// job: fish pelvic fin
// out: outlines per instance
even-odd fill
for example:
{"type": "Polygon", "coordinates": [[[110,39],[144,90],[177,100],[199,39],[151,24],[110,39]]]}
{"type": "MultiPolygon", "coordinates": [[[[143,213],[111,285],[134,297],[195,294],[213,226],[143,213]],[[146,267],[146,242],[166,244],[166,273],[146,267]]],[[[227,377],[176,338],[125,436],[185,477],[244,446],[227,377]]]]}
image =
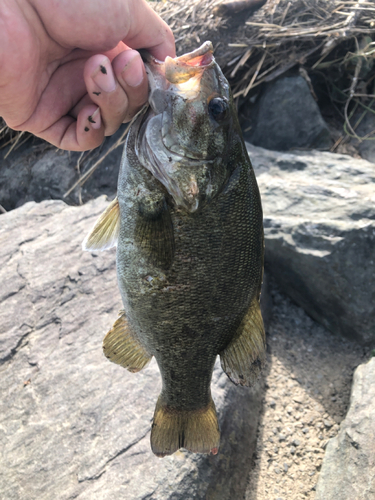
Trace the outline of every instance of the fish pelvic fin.
{"type": "Polygon", "coordinates": [[[110,330],[106,335],[103,341],[103,350],[106,357],[111,361],[122,366],[131,372],[135,373],[143,369],[151,359],[152,357],[140,343],[127,321],[125,312],[120,310],[120,315],[110,330]]]}
{"type": "Polygon", "coordinates": [[[155,411],[151,432],[151,447],[154,454],[158,457],[162,458],[175,452],[181,448],[197,453],[207,453],[217,454],[220,441],[220,433],[215,406],[212,398],[206,407],[196,410],[177,410],[169,407],[163,403],[162,396],[159,396],[155,411]]]}
{"type": "Polygon", "coordinates": [[[101,216],[97,220],[93,228],[82,243],[82,247],[84,251],[101,251],[109,249],[117,245],[120,227],[120,210],[117,196],[108,206],[101,216]]]}
{"type": "Polygon", "coordinates": [[[236,334],[233,339],[229,344],[220,354],[221,365],[223,370],[234,384],[245,386],[252,386],[259,376],[264,364],[266,351],[264,326],[260,308],[259,300],[255,298],[247,312],[236,334]]]}

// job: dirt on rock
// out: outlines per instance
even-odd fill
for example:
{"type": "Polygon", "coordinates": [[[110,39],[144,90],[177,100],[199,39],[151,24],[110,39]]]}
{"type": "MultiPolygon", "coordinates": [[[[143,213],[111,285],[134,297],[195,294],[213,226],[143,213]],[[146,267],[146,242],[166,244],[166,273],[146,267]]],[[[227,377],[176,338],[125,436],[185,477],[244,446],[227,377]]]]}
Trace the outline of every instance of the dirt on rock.
{"type": "Polygon", "coordinates": [[[262,415],[258,431],[257,449],[249,476],[245,500],[313,500],[315,496],[315,489],[325,450],[328,440],[336,435],[348,409],[353,373],[355,368],[369,358],[369,351],[354,342],[335,336],[314,321],[299,307],[286,296],[281,293],[271,277],[269,287],[273,302],[273,314],[267,334],[268,348],[268,363],[264,374],[265,386],[262,415]]]}

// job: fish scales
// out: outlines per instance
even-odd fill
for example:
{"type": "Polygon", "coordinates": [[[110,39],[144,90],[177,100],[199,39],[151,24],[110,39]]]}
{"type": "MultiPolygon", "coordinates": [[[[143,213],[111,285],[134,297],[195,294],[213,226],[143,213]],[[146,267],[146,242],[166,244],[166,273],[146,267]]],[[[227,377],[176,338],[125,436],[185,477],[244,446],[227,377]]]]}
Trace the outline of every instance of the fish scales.
{"type": "MultiPolygon", "coordinates": [[[[211,396],[210,384],[216,356],[220,353],[222,366],[233,382],[243,385],[251,385],[259,373],[264,357],[264,331],[259,306],[263,267],[263,234],[261,202],[255,177],[242,137],[229,87],[212,55],[212,46],[207,42],[193,53],[161,63],[150,59],[147,65],[151,88],[150,101],[151,109],[140,115],[131,127],[125,147],[118,182],[118,197],[102,220],[96,233],[97,247],[104,246],[109,236],[100,234],[100,227],[116,213],[117,263],[118,282],[124,306],[119,318],[104,340],[104,351],[109,359],[133,371],[138,371],[154,356],[158,364],[162,379],[162,390],[156,407],[151,436],[152,450],[159,456],[165,456],[183,447],[195,452],[216,453],[219,445],[219,433],[215,408],[211,396]],[[165,74],[177,82],[166,82],[165,74]],[[199,65],[185,67],[192,60],[199,65]],[[182,85],[191,82],[188,90],[182,85]],[[175,61],[179,63],[174,73],[175,61]]],[[[95,243],[88,237],[85,248],[95,249],[95,243]]]]}
{"type": "MultiPolygon", "coordinates": [[[[252,207],[257,196],[257,188],[250,170],[244,162],[235,185],[203,208],[199,214],[192,216],[172,206],[169,208],[175,233],[175,254],[171,268],[161,273],[158,266],[153,267],[146,263],[144,256],[133,243],[136,238],[137,220],[133,216],[133,211],[138,202],[140,185],[145,184],[145,177],[149,177],[147,186],[160,192],[161,188],[139,162],[135,155],[131,154],[129,159],[125,156],[119,178],[118,194],[122,216],[118,248],[118,274],[123,300],[127,305],[128,320],[139,330],[139,338],[146,350],[157,359],[163,379],[163,388],[169,405],[189,409],[208,404],[207,391],[201,392],[192,382],[196,377],[195,367],[208,386],[216,356],[230,341],[250,303],[251,298],[258,292],[262,269],[253,270],[253,262],[260,257],[262,249],[261,214],[260,206],[252,207]],[[258,226],[258,234],[245,231],[247,227],[258,226]]],[[[129,138],[128,151],[134,150],[131,144],[133,131],[129,138]]]]}

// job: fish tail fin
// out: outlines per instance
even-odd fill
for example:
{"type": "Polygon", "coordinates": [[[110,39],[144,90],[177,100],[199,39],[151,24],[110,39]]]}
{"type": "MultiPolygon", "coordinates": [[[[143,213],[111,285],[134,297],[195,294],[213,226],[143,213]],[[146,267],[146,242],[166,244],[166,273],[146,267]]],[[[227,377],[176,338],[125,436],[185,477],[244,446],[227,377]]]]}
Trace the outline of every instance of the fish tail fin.
{"type": "Polygon", "coordinates": [[[265,362],[265,334],[259,301],[254,299],[239,328],[237,334],[227,347],[220,354],[221,365],[223,370],[235,385],[251,386],[257,380],[265,362]]]}
{"type": "Polygon", "coordinates": [[[161,458],[172,454],[181,448],[197,453],[208,453],[217,454],[220,440],[220,434],[215,406],[212,399],[206,407],[195,410],[177,410],[170,408],[163,403],[160,395],[155,410],[151,433],[151,447],[154,454],[161,458]]]}

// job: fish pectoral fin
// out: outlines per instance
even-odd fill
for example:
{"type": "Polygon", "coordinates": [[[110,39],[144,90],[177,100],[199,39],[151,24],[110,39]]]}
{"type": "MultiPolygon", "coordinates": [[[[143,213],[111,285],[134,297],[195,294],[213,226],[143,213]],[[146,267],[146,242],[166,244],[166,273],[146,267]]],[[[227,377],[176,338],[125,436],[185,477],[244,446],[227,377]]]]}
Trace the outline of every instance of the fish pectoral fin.
{"type": "Polygon", "coordinates": [[[122,366],[132,372],[137,372],[143,369],[152,357],[140,343],[133,332],[128,322],[124,311],[120,311],[120,315],[109,332],[106,335],[103,341],[103,350],[106,357],[111,361],[122,366]]]}
{"type": "Polygon", "coordinates": [[[148,205],[141,203],[139,207],[139,211],[137,216],[135,232],[135,242],[151,264],[166,270],[171,266],[174,257],[175,247],[174,233],[172,219],[166,201],[162,198],[156,202],[148,205]]]}
{"type": "Polygon", "coordinates": [[[116,246],[120,228],[120,212],[118,198],[116,197],[109,205],[96,222],[93,228],[82,243],[83,250],[88,251],[100,251],[109,249],[116,246]]]}
{"type": "Polygon", "coordinates": [[[250,386],[256,381],[263,367],[265,359],[265,334],[259,301],[255,298],[245,316],[234,338],[224,350],[219,353],[222,368],[232,382],[237,385],[250,386]]]}
{"type": "Polygon", "coordinates": [[[220,441],[220,433],[215,406],[212,398],[207,407],[195,410],[177,410],[169,407],[163,403],[162,396],[159,396],[155,411],[151,432],[151,447],[154,454],[161,458],[172,454],[181,448],[197,453],[208,453],[217,454],[220,441]]]}

